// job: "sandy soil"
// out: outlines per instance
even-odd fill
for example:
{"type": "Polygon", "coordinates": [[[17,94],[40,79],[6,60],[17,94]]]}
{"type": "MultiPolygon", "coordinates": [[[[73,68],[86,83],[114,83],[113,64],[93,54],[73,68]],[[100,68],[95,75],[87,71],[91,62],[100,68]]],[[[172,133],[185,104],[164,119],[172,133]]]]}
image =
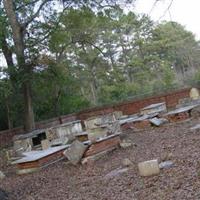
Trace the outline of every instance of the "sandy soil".
{"type": "Polygon", "coordinates": [[[36,173],[27,175],[19,176],[15,175],[13,167],[8,167],[3,164],[2,154],[0,157],[0,170],[4,171],[7,177],[0,183],[0,187],[8,192],[11,200],[174,200],[196,200],[200,199],[200,130],[191,131],[189,128],[199,123],[200,119],[193,119],[180,123],[165,125],[159,128],[151,128],[147,130],[136,132],[129,130],[124,136],[133,141],[136,145],[126,149],[118,149],[110,153],[101,159],[90,165],[78,166],[72,166],[63,161],[53,165],[36,173]],[[174,162],[174,166],[168,169],[161,170],[160,174],[152,177],[140,177],[138,173],[137,162],[153,159],[165,160],[165,158],[170,159],[174,162]],[[122,161],[124,158],[128,158],[133,162],[133,166],[129,170],[114,177],[107,178],[106,175],[116,169],[123,168],[122,161]]]}

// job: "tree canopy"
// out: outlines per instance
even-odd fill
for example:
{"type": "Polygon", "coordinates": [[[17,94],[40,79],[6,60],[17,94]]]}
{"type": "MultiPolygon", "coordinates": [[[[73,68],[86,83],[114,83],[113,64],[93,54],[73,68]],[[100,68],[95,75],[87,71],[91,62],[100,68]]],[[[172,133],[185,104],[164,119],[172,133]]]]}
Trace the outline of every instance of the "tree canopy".
{"type": "Polygon", "coordinates": [[[125,12],[124,5],[128,4],[133,5],[135,1],[100,0],[102,1],[78,0],[74,1],[70,0],[57,1],[53,0],[25,0],[19,1],[5,0],[0,3],[0,23],[1,27],[0,38],[0,50],[6,61],[6,66],[1,66],[0,93],[0,118],[2,122],[1,129],[10,128],[24,124],[27,131],[35,128],[34,123],[36,121],[74,112],[89,107],[122,101],[131,97],[160,91],[166,88],[171,88],[177,85],[182,85],[186,83],[185,79],[192,79],[198,70],[199,62],[199,43],[191,32],[187,31],[183,26],[175,22],[166,22],[156,25],[148,16],[138,15],[133,12],[125,12]]]}

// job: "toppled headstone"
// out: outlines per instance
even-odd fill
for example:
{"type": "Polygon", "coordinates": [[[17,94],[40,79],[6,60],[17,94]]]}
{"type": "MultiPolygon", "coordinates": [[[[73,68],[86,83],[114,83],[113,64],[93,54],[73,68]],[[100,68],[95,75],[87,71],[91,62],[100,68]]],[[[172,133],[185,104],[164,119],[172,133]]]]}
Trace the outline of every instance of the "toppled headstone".
{"type": "Polygon", "coordinates": [[[127,158],[125,158],[125,160],[124,158],[122,162],[123,166],[128,167],[132,166],[134,164],[127,158]]]}
{"type": "Polygon", "coordinates": [[[117,169],[116,169],[108,173],[105,177],[105,179],[114,178],[128,171],[128,168],[124,168],[120,169],[121,168],[117,169]]]}
{"type": "Polygon", "coordinates": [[[0,188],[0,200],[8,200],[8,195],[5,191],[0,188]]]}
{"type": "Polygon", "coordinates": [[[159,168],[162,169],[166,169],[172,167],[174,163],[171,161],[164,161],[166,162],[162,162],[159,164],[159,168]]]}
{"type": "Polygon", "coordinates": [[[139,174],[142,176],[150,176],[159,174],[160,170],[158,162],[158,160],[148,160],[150,161],[140,162],[138,165],[139,170],[139,174]]]}
{"type": "Polygon", "coordinates": [[[87,146],[86,146],[82,143],[76,140],[75,140],[68,149],[66,149],[63,153],[66,158],[74,165],[78,164],[80,161],[84,153],[87,148],[87,146]]]}
{"type": "Polygon", "coordinates": [[[4,179],[5,178],[5,174],[1,171],[0,172],[0,180],[4,179]]]}
{"type": "Polygon", "coordinates": [[[123,148],[128,148],[132,146],[133,145],[131,140],[127,140],[125,139],[120,142],[120,147],[123,148]]]}

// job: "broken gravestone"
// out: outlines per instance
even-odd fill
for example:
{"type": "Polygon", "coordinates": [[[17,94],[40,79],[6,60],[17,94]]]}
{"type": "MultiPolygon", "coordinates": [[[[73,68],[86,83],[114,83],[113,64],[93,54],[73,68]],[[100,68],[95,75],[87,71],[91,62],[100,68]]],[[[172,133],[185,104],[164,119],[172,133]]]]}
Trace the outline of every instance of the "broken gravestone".
{"type": "Polygon", "coordinates": [[[87,146],[86,146],[82,143],[76,140],[75,140],[68,149],[66,149],[63,153],[66,158],[74,165],[78,164],[80,161],[84,153],[87,148],[87,146]]]}
{"type": "Polygon", "coordinates": [[[159,174],[160,170],[158,162],[158,160],[148,160],[150,161],[140,162],[138,165],[139,170],[139,174],[142,176],[150,176],[159,174]]]}

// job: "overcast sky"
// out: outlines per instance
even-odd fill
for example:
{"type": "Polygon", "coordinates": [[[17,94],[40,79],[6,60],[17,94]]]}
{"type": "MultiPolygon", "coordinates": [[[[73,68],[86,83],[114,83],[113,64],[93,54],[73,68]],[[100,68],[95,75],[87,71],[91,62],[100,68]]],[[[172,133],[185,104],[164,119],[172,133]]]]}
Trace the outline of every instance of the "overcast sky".
{"type": "Polygon", "coordinates": [[[151,18],[155,21],[158,21],[161,16],[162,18],[160,21],[165,20],[171,20],[176,21],[185,26],[186,28],[194,33],[197,39],[200,39],[200,21],[199,23],[200,17],[200,0],[172,0],[161,0],[157,1],[156,5],[154,6],[153,6],[156,0],[137,0],[136,3],[134,10],[138,13],[143,13],[150,14],[151,18]],[[172,3],[170,10],[170,15],[167,11],[165,15],[166,16],[162,17],[170,4],[171,1],[172,3]],[[171,13],[171,18],[170,16],[171,13]]]}

